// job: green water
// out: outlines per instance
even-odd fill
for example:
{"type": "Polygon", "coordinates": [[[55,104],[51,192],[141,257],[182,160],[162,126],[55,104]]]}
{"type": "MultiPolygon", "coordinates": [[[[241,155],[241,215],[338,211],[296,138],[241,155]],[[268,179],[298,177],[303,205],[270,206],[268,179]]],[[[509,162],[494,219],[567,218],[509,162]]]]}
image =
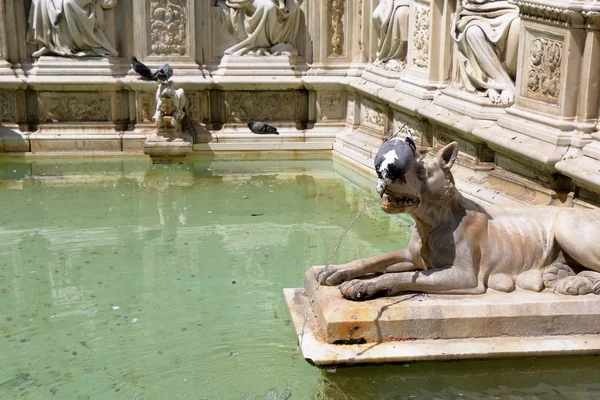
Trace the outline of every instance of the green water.
{"type": "MultiPolygon", "coordinates": [[[[325,263],[343,230],[363,205],[375,196],[368,181],[349,172],[343,165],[325,159],[255,160],[196,159],[183,166],[151,166],[146,159],[59,160],[54,159],[30,161],[5,159],[0,162],[0,399],[279,399],[425,399],[574,399],[600,398],[599,360],[595,357],[430,363],[327,369],[313,367],[301,358],[282,294],[282,287],[301,287],[305,270],[310,266],[325,263]]],[[[340,262],[390,251],[407,244],[409,220],[401,216],[388,216],[375,207],[364,214],[347,235],[334,262],[340,262]]]]}

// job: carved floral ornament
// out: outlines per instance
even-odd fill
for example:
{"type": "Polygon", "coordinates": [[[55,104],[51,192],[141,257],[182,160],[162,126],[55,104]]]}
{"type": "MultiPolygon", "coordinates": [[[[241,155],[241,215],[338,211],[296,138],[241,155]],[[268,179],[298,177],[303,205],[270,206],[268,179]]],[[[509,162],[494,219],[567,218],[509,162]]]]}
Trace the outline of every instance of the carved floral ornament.
{"type": "Polygon", "coordinates": [[[342,93],[326,93],[321,96],[320,101],[321,113],[322,119],[326,120],[329,119],[340,119],[343,117],[342,98],[342,93]]]}
{"type": "Polygon", "coordinates": [[[421,68],[425,68],[428,66],[429,38],[429,24],[431,12],[429,7],[416,5],[415,8],[413,46],[413,52],[412,61],[414,65],[421,68]]]}
{"type": "Polygon", "coordinates": [[[563,43],[559,41],[540,37],[532,39],[530,47],[530,67],[527,78],[527,90],[531,93],[536,93],[550,98],[554,100],[558,99],[560,95],[560,85],[561,73],[560,69],[562,60],[563,43]]]}
{"type": "Polygon", "coordinates": [[[151,55],[176,55],[183,56],[187,54],[186,14],[187,0],[153,0],[149,2],[150,24],[150,39],[149,50],[151,55]]]}
{"type": "Polygon", "coordinates": [[[343,17],[345,5],[345,0],[330,0],[330,6],[331,42],[331,49],[332,47],[331,55],[341,56],[343,53],[344,36],[343,27],[343,17]]]}

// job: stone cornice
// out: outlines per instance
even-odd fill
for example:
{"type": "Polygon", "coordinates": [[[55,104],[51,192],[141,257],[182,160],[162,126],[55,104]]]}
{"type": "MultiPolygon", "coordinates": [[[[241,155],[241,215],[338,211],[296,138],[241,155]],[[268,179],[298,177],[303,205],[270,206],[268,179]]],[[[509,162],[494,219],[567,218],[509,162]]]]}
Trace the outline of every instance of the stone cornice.
{"type": "Polygon", "coordinates": [[[576,28],[585,26],[590,27],[600,25],[600,2],[592,1],[575,1],[553,0],[509,0],[510,3],[519,7],[521,17],[525,19],[556,25],[576,28]]]}

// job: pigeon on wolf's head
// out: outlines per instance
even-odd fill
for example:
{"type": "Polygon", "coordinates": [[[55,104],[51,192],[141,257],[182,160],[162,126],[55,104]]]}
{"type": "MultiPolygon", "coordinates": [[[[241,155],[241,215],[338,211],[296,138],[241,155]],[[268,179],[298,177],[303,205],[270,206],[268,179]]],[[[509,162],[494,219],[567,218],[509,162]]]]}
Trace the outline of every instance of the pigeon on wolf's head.
{"type": "Polygon", "coordinates": [[[279,134],[276,128],[265,123],[259,122],[249,122],[247,125],[252,132],[256,134],[279,134]]]}
{"type": "Polygon", "coordinates": [[[138,61],[136,57],[131,57],[131,63],[132,69],[141,77],[137,79],[152,80],[154,80],[152,76],[153,75],[149,67],[148,67],[144,64],[142,62],[138,61]]]}
{"type": "Polygon", "coordinates": [[[153,80],[158,80],[164,82],[168,81],[172,76],[173,75],[173,71],[172,67],[168,64],[164,64],[158,68],[156,72],[152,75],[153,80]]]}
{"type": "Polygon", "coordinates": [[[382,144],[375,157],[375,169],[378,177],[378,181],[376,190],[382,197],[388,186],[394,181],[399,179],[404,183],[406,183],[405,175],[413,166],[416,159],[416,145],[412,137],[412,131],[408,129],[405,141],[396,137],[388,139],[382,144]]]}
{"type": "Polygon", "coordinates": [[[153,74],[150,69],[150,68],[141,62],[135,57],[131,57],[131,64],[132,68],[136,73],[140,75],[141,79],[145,80],[166,82],[172,77],[173,73],[172,67],[168,64],[164,64],[157,69],[153,74]]]}

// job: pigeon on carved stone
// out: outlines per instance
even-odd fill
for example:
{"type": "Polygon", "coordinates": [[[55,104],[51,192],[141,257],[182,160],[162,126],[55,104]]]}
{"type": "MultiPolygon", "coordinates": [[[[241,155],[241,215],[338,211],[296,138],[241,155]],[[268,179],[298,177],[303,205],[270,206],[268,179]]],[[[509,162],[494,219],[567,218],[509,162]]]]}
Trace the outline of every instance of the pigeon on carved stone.
{"type": "Polygon", "coordinates": [[[172,76],[173,75],[173,71],[172,67],[168,64],[163,64],[163,65],[159,67],[155,73],[153,75],[153,80],[157,80],[165,82],[169,80],[172,76]]]}
{"type": "Polygon", "coordinates": [[[249,122],[247,125],[252,132],[256,134],[279,134],[276,128],[265,123],[259,122],[249,122]]]}
{"type": "Polygon", "coordinates": [[[137,79],[166,82],[172,77],[173,73],[172,67],[168,64],[164,64],[157,69],[153,74],[150,69],[150,68],[141,62],[135,57],[131,57],[131,64],[132,68],[141,78],[137,79]]]}
{"type": "Polygon", "coordinates": [[[416,159],[416,145],[413,139],[411,130],[409,129],[405,140],[396,137],[386,140],[382,145],[378,151],[375,158],[375,168],[378,178],[377,191],[382,197],[386,189],[393,181],[400,179],[402,183],[406,183],[406,179],[404,175],[412,168],[416,159]]]}
{"type": "Polygon", "coordinates": [[[136,57],[131,57],[131,63],[132,69],[141,77],[137,79],[152,80],[154,80],[152,76],[153,75],[149,67],[148,67],[144,64],[142,62],[138,61],[136,57]]]}

